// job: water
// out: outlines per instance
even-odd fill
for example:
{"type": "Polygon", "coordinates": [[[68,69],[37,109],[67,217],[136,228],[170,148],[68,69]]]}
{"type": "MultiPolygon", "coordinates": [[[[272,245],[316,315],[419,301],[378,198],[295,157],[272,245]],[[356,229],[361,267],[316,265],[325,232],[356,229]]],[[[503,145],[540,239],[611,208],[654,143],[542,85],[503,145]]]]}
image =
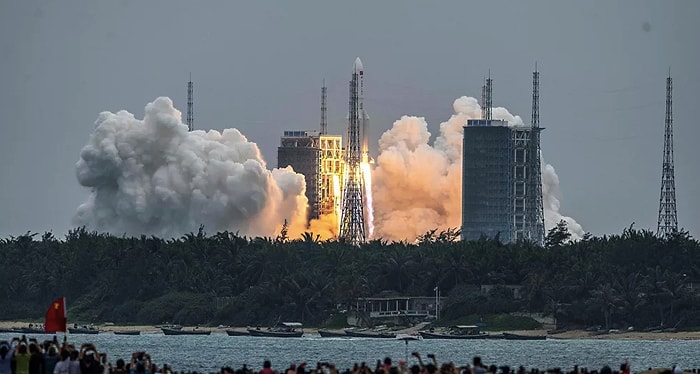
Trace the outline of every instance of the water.
{"type": "MultiPolygon", "coordinates": [[[[424,358],[429,353],[434,353],[439,363],[453,361],[459,365],[470,363],[473,356],[478,355],[488,364],[517,366],[523,365],[529,368],[542,368],[560,367],[569,369],[576,365],[598,369],[607,364],[616,369],[626,359],[631,362],[633,371],[640,371],[650,367],[669,367],[675,363],[684,368],[700,368],[700,341],[671,340],[667,341],[645,340],[555,340],[533,341],[479,340],[426,340],[405,342],[391,339],[343,338],[321,338],[317,336],[298,338],[232,337],[214,332],[208,336],[166,336],[160,333],[144,334],[137,336],[114,335],[110,333],[94,335],[69,335],[69,341],[77,346],[87,342],[94,343],[100,352],[106,352],[111,363],[118,358],[129,359],[133,351],[147,351],[158,366],[167,363],[175,370],[194,370],[208,372],[218,371],[222,366],[240,367],[245,363],[256,370],[261,369],[263,360],[271,359],[274,369],[283,370],[292,363],[306,362],[313,368],[317,362],[332,362],[340,369],[349,368],[356,362],[365,362],[373,369],[377,359],[389,356],[396,360],[408,358],[409,366],[416,362],[410,353],[417,350],[424,358]]],[[[0,340],[8,340],[17,334],[0,334],[0,340]]],[[[38,340],[49,339],[50,335],[36,336],[38,340]]]]}

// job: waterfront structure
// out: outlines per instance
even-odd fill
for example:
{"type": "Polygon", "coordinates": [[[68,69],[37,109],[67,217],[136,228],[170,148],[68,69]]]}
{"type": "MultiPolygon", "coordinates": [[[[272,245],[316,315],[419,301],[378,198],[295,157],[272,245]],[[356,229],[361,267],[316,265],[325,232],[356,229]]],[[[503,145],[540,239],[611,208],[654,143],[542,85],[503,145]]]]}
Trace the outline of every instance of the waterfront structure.
{"type": "Polygon", "coordinates": [[[532,122],[530,126],[511,126],[507,121],[492,119],[492,80],[490,76],[482,88],[482,119],[469,120],[464,128],[462,178],[462,240],[476,240],[482,238],[497,239],[504,243],[521,240],[528,240],[541,245],[544,240],[544,218],[543,214],[540,157],[540,133],[542,129],[539,125],[539,74],[536,70],[533,74],[533,107],[532,122]]]}
{"type": "Polygon", "coordinates": [[[675,182],[673,145],[673,128],[672,105],[672,79],[669,71],[669,75],[666,81],[666,101],[665,124],[662,172],[661,188],[657,228],[657,235],[661,236],[665,236],[678,232],[678,227],[676,205],[675,182]]]}

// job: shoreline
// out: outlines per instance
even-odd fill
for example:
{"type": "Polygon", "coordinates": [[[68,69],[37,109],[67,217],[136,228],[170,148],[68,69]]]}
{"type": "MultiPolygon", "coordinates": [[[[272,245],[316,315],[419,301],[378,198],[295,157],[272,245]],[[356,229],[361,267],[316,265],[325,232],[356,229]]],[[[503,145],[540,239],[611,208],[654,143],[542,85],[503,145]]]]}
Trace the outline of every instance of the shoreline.
{"type": "MultiPolygon", "coordinates": [[[[489,331],[489,333],[496,334],[504,332],[526,335],[547,335],[547,339],[560,340],[585,339],[596,340],[623,340],[627,339],[636,340],[700,340],[700,331],[657,332],[623,331],[615,333],[593,333],[583,330],[574,330],[564,331],[553,334],[548,334],[546,330],[541,329],[539,330],[517,330],[489,331]]],[[[137,330],[143,333],[158,333],[162,330],[155,325],[112,325],[98,324],[94,326],[100,330],[100,333],[107,333],[125,331],[137,330]]],[[[26,327],[30,324],[37,324],[37,322],[15,321],[0,321],[0,329],[5,329],[26,327]]],[[[245,331],[248,327],[233,326],[224,328],[214,327],[198,327],[198,329],[217,333],[226,334],[226,330],[245,331]]],[[[418,328],[413,327],[395,331],[393,331],[398,334],[418,334],[418,328]]],[[[313,327],[304,327],[305,333],[314,334],[318,334],[318,330],[323,330],[323,328],[313,327]]],[[[188,330],[195,328],[190,326],[183,326],[188,330]]],[[[342,331],[342,329],[327,329],[333,331],[342,331]]]]}

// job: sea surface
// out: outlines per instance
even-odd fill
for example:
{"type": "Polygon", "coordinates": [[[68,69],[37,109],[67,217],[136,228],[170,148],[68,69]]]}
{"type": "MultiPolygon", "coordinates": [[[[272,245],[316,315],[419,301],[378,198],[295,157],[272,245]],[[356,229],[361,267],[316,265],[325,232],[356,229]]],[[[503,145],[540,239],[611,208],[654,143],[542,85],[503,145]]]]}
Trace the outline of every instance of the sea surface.
{"type": "MultiPolygon", "coordinates": [[[[274,369],[283,370],[292,363],[307,362],[312,369],[318,361],[334,363],[340,369],[351,368],[354,363],[366,362],[373,369],[377,360],[388,356],[394,360],[407,359],[410,366],[417,361],[410,354],[416,350],[425,358],[428,353],[435,354],[439,363],[452,361],[459,365],[467,365],[475,355],[481,356],[484,363],[543,369],[557,367],[570,370],[574,365],[598,370],[605,364],[617,369],[625,359],[631,362],[633,371],[640,371],[650,367],[670,367],[675,364],[685,369],[700,368],[700,340],[597,340],[589,339],[530,341],[484,340],[431,340],[405,341],[389,339],[351,338],[323,338],[313,335],[300,338],[234,337],[219,333],[203,336],[166,336],[161,333],[148,333],[137,336],[115,335],[111,333],[101,333],[97,335],[69,335],[69,342],[78,346],[83,343],[90,342],[95,344],[99,352],[106,352],[110,362],[114,363],[118,358],[129,360],[133,351],[147,351],[157,365],[168,364],[176,371],[214,372],[225,366],[239,369],[244,363],[256,370],[261,369],[264,359],[271,359],[274,369]]],[[[51,339],[53,335],[28,335],[40,341],[51,339]]],[[[0,333],[0,340],[8,340],[17,334],[0,333]]]]}

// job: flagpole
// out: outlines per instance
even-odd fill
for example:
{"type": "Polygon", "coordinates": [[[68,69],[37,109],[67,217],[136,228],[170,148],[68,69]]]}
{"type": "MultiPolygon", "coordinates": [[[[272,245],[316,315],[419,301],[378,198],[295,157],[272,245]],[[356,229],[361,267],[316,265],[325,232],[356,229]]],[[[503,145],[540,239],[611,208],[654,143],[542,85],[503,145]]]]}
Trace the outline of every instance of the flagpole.
{"type": "Polygon", "coordinates": [[[67,314],[67,310],[66,299],[64,295],[63,300],[63,304],[65,320],[64,342],[67,346],[68,338],[69,330],[68,332],[67,314]]]}

